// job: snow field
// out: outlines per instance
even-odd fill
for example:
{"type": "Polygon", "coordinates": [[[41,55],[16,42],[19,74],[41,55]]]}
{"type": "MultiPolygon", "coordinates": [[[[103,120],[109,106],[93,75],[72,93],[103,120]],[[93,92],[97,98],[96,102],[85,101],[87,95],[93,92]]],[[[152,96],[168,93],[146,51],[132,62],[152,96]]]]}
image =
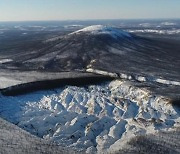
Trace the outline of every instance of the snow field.
{"type": "Polygon", "coordinates": [[[156,132],[160,130],[170,130],[180,125],[179,111],[172,106],[167,98],[152,95],[148,90],[135,87],[130,84],[130,82],[121,80],[116,80],[99,85],[93,85],[81,87],[69,86],[53,90],[36,92],[29,94],[13,97],[0,96],[0,115],[5,119],[16,124],[27,131],[38,136],[78,150],[86,150],[87,153],[102,152],[112,152],[118,150],[131,138],[138,135],[142,135],[156,132]]]}

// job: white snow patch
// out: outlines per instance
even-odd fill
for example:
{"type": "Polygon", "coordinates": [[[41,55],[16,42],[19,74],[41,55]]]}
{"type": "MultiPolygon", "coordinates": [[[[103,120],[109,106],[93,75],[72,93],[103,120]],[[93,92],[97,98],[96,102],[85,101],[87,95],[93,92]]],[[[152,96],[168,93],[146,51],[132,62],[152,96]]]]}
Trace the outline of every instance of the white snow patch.
{"type": "Polygon", "coordinates": [[[136,80],[141,81],[139,82],[143,82],[147,81],[146,77],[142,76],[136,76],[136,78],[135,76],[136,80]]]}
{"type": "Polygon", "coordinates": [[[179,34],[180,33],[180,29],[166,30],[152,29],[143,29],[141,30],[128,30],[128,32],[133,33],[149,33],[164,34],[170,34],[168,35],[179,34]]]}
{"type": "Polygon", "coordinates": [[[114,54],[121,55],[125,54],[125,51],[115,48],[111,47],[109,47],[109,52],[110,52],[114,54]]]}
{"type": "Polygon", "coordinates": [[[1,64],[13,61],[12,59],[0,59],[0,64],[1,64]]]}
{"type": "Polygon", "coordinates": [[[89,71],[89,72],[93,70],[91,69],[94,63],[95,64],[96,63],[96,59],[92,59],[94,60],[91,60],[89,64],[87,66],[87,73],[89,71]],[[89,68],[90,70],[88,70],[89,68]]]}
{"type": "Polygon", "coordinates": [[[15,29],[18,29],[23,31],[27,30],[27,29],[21,26],[14,26],[15,29]]]}
{"type": "MultiPolygon", "coordinates": [[[[171,85],[180,86],[180,82],[179,81],[175,81],[164,79],[158,78],[151,76],[153,77],[147,76],[140,76],[136,75],[135,78],[137,81],[144,82],[154,82],[162,84],[171,85]]],[[[122,79],[132,80],[133,79],[132,75],[130,75],[123,73],[118,73],[118,74],[116,73],[108,72],[101,70],[99,70],[91,68],[92,66],[90,62],[90,66],[89,64],[86,70],[86,72],[94,73],[107,76],[113,77],[115,78],[120,77],[122,79]]]]}
{"type": "Polygon", "coordinates": [[[140,24],[139,25],[139,26],[146,27],[150,27],[152,25],[149,23],[142,23],[140,24]]]}
{"type": "Polygon", "coordinates": [[[9,77],[4,77],[0,76],[0,87],[1,89],[6,88],[7,85],[9,85],[13,86],[19,84],[20,84],[23,82],[21,81],[20,80],[9,77]]]}
{"type": "MultiPolygon", "coordinates": [[[[107,72],[102,70],[92,69],[93,68],[88,68],[87,67],[86,72],[94,73],[107,76],[113,77],[117,77],[119,76],[115,73],[107,72]]],[[[92,66],[90,65],[88,65],[88,67],[92,66]]]]}
{"type": "Polygon", "coordinates": [[[74,24],[72,25],[65,25],[64,28],[72,28],[83,27],[83,25],[74,24]]]}
{"type": "Polygon", "coordinates": [[[177,24],[176,23],[170,22],[162,22],[161,25],[169,26],[173,26],[177,24]]]}
{"type": "Polygon", "coordinates": [[[173,85],[180,86],[180,82],[176,81],[174,81],[163,79],[157,78],[159,79],[155,79],[155,81],[162,84],[173,85]]]}
{"type": "Polygon", "coordinates": [[[43,26],[34,25],[31,25],[27,27],[34,28],[47,28],[43,26]]]}
{"type": "Polygon", "coordinates": [[[120,78],[125,79],[131,80],[132,78],[132,76],[127,74],[121,73],[119,74],[120,78]]]}

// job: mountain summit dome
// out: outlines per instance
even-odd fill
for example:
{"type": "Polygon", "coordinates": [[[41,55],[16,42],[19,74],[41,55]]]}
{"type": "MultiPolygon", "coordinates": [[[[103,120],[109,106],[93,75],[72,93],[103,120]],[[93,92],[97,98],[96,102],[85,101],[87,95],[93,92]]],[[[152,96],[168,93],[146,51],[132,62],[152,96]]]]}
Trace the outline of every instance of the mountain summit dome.
{"type": "Polygon", "coordinates": [[[178,62],[179,54],[179,44],[171,50],[174,44],[169,43],[165,40],[161,40],[155,39],[149,37],[144,37],[126,32],[117,27],[113,27],[100,25],[94,25],[79,30],[69,34],[61,35],[58,37],[52,38],[51,40],[43,41],[36,50],[30,50],[26,52],[16,52],[16,54],[5,58],[8,59],[13,59],[13,61],[9,61],[3,64],[3,68],[12,68],[18,70],[49,71],[47,72],[83,72],[87,73],[87,70],[97,70],[104,71],[110,73],[123,74],[130,74],[134,80],[137,75],[144,78],[139,80],[157,80],[154,78],[159,78],[158,82],[165,82],[168,80],[168,83],[179,84],[179,75],[175,72],[179,72],[178,62]],[[172,53],[176,56],[172,60],[172,53]],[[169,82],[170,81],[174,81],[175,78],[178,82],[169,82]],[[168,73],[164,73],[165,69],[168,73]],[[19,56],[24,57],[19,59],[19,56]],[[171,63],[174,63],[172,68],[171,63]],[[161,76],[161,80],[159,76],[161,76]]]}
{"type": "Polygon", "coordinates": [[[130,35],[129,33],[114,27],[110,27],[101,25],[91,25],[93,26],[89,26],[79,30],[72,33],[70,34],[79,34],[83,33],[98,34],[108,34],[114,37],[120,37],[124,36],[127,37],[131,37],[131,33],[130,35]]]}

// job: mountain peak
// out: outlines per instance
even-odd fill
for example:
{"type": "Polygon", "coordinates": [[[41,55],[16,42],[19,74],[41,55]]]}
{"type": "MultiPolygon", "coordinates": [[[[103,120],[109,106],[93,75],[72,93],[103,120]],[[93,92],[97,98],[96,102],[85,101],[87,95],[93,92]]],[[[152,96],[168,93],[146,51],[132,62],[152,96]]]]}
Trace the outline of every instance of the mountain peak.
{"type": "Polygon", "coordinates": [[[84,28],[77,31],[76,30],[77,34],[79,32],[94,32],[107,31],[108,27],[107,26],[99,25],[91,25],[93,26],[89,26],[84,28]]]}
{"type": "Polygon", "coordinates": [[[119,29],[115,27],[111,27],[100,25],[91,25],[93,26],[89,26],[79,30],[72,33],[70,34],[75,34],[88,33],[97,35],[100,34],[108,34],[114,37],[123,37],[121,36],[131,37],[131,33],[130,35],[129,33],[119,29]]]}

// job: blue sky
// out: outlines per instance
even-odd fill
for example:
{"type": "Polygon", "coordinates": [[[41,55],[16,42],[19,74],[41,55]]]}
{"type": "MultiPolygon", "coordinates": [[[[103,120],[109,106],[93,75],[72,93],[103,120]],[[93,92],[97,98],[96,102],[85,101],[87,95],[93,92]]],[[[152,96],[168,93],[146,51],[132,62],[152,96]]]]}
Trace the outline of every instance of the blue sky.
{"type": "Polygon", "coordinates": [[[150,18],[180,18],[180,0],[0,0],[0,21],[16,21],[39,20],[66,20],[73,19],[71,20],[78,19],[84,20],[91,19],[127,19],[150,18]]]}

